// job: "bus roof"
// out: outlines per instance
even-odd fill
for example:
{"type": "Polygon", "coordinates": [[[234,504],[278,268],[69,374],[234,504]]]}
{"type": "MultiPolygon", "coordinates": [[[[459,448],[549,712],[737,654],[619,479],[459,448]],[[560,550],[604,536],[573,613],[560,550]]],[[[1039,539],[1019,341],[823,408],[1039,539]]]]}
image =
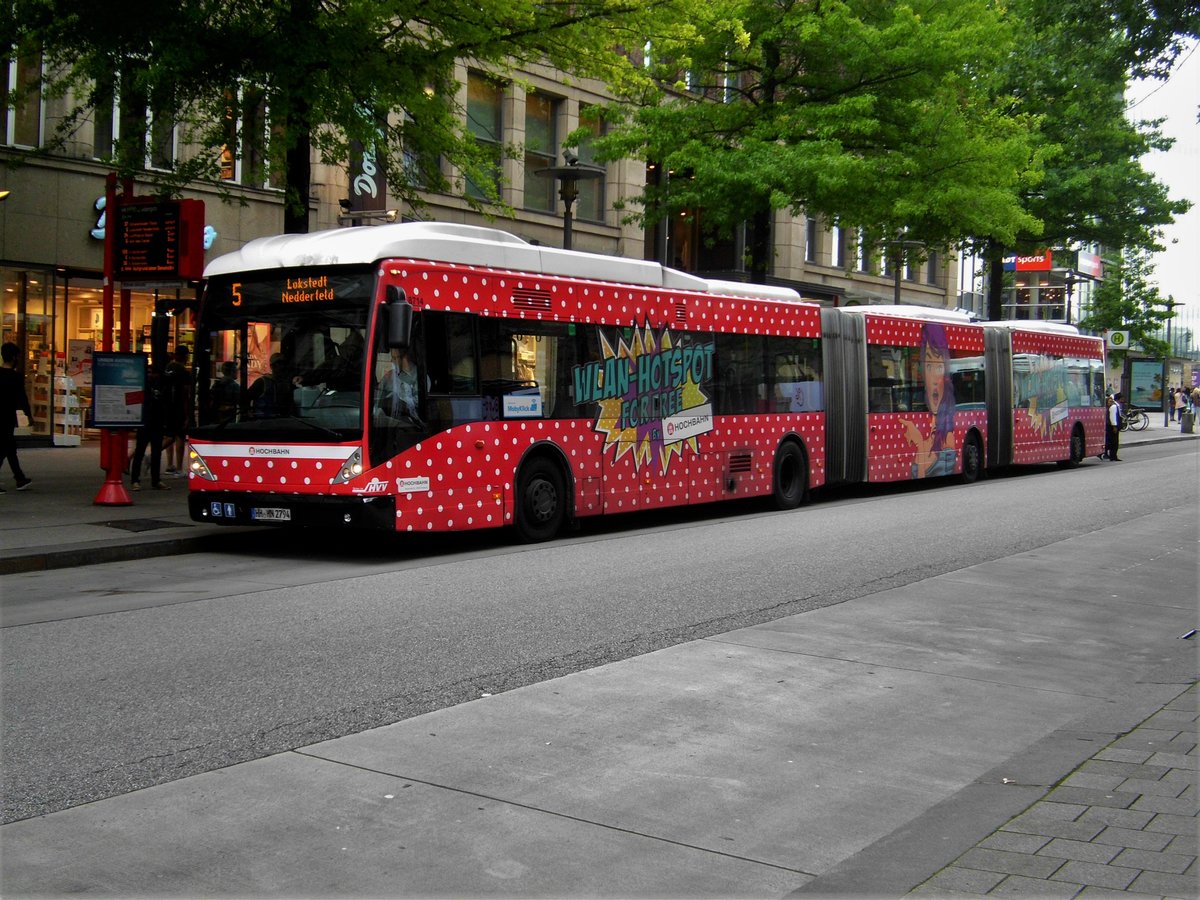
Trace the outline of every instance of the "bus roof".
{"type": "Polygon", "coordinates": [[[838,307],[839,311],[850,314],[888,316],[896,318],[916,319],[954,324],[972,324],[974,320],[966,313],[955,309],[931,307],[916,305],[862,305],[838,307]]]}
{"type": "Polygon", "coordinates": [[[413,222],[345,228],[302,234],[287,234],[255,239],[235,251],[216,258],[205,267],[205,277],[276,269],[340,265],[365,265],[396,258],[420,259],[492,268],[698,292],[799,302],[800,294],[789,288],[724,281],[710,281],[649,261],[572,251],[532,244],[519,237],[498,229],[441,222],[413,222]]]}
{"type": "Polygon", "coordinates": [[[1026,331],[1061,335],[1090,337],[1090,335],[1082,335],[1075,326],[1061,323],[1038,320],[1003,320],[984,323],[987,327],[1011,331],[1026,331]]]}

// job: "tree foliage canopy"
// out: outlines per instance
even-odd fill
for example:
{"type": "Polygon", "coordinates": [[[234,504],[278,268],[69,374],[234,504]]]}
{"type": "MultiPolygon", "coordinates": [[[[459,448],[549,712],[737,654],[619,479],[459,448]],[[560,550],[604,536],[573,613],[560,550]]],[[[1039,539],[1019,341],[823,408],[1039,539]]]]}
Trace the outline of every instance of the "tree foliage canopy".
{"type": "MultiPolygon", "coordinates": [[[[471,139],[456,99],[455,62],[465,59],[496,75],[533,62],[555,66],[577,78],[595,77],[625,96],[645,90],[649,76],[621,50],[653,39],[668,47],[692,32],[687,0],[649,4],[636,0],[314,0],[132,0],[119,10],[87,0],[16,0],[5,10],[13,19],[14,46],[43,49],[54,91],[76,90],[80,103],[61,132],[65,135],[113,85],[113,73],[122,96],[141,96],[194,126],[190,137],[214,150],[226,142],[232,91],[251,89],[266,103],[273,137],[269,151],[274,170],[286,172],[291,231],[306,223],[309,147],[317,147],[324,162],[344,165],[354,140],[386,152],[390,172],[404,171],[403,160],[445,160],[459,172],[487,185],[490,160],[471,139]]],[[[452,190],[438,166],[426,166],[415,183],[395,177],[389,185],[394,196],[419,205],[422,189],[452,190]]],[[[218,156],[214,151],[176,172],[178,180],[215,173],[218,156]]],[[[117,162],[130,174],[142,163],[128,154],[117,162]]]]}
{"type": "Polygon", "coordinates": [[[1012,26],[990,3],[972,0],[949,4],[935,0],[821,0],[723,0],[711,5],[688,57],[677,62],[687,70],[674,93],[664,92],[654,105],[624,108],[625,122],[604,144],[607,156],[637,155],[689,176],[648,192],[642,201],[647,220],[683,207],[703,207],[709,220],[729,227],[767,208],[802,210],[892,236],[902,230],[930,243],[955,243],[965,234],[991,234],[1007,241],[1039,224],[1020,205],[1021,193],[1040,181],[1040,166],[1031,137],[1036,123],[1011,106],[996,101],[998,69],[1017,48],[1012,26]]]}
{"type": "Polygon", "coordinates": [[[1130,330],[1130,346],[1137,345],[1152,356],[1163,357],[1167,355],[1168,344],[1157,336],[1167,321],[1174,317],[1173,298],[1162,296],[1153,280],[1154,266],[1149,249],[1139,248],[1121,255],[1108,269],[1105,280],[1098,284],[1092,298],[1092,306],[1089,314],[1080,324],[1085,328],[1098,332],[1109,330],[1130,330]]]}

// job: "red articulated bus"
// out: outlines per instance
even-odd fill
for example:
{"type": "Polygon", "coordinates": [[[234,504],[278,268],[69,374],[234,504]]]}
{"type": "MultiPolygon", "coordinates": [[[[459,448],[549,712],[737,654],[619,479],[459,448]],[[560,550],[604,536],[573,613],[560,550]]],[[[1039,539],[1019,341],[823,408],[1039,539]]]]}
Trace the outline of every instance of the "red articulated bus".
{"type": "Polygon", "coordinates": [[[292,524],[428,532],[512,526],[525,541],[548,540],[567,524],[589,516],[761,496],[790,509],[827,483],[957,475],[971,481],[991,466],[1055,458],[1078,464],[1103,432],[1102,370],[1084,367],[1084,400],[1099,401],[1099,432],[1066,387],[1078,372],[1054,361],[1089,357],[1065,333],[1043,346],[1037,332],[995,331],[952,313],[903,307],[825,310],[784,288],[705,280],[652,263],[541,247],[494,229],[433,223],[408,223],[259,239],[209,264],[197,335],[200,424],[189,436],[190,516],[223,524],[292,524]],[[1022,408],[993,399],[993,365],[1008,365],[1012,387],[1049,392],[1060,368],[1066,393],[1039,410],[1066,408],[1034,452],[1020,443],[1029,433],[1022,408]],[[1058,437],[1065,420],[1085,434],[1084,451],[1058,437]],[[1013,420],[993,436],[993,419],[1013,420]]]}

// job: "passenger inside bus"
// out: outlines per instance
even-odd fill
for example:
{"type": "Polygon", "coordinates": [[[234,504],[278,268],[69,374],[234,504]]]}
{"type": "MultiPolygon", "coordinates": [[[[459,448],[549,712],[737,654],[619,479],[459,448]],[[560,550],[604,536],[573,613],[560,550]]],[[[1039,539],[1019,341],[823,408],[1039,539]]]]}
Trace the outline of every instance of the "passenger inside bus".
{"type": "Polygon", "coordinates": [[[274,418],[294,414],[293,391],[294,387],[288,375],[285,356],[277,351],[270,358],[270,372],[262,375],[249,387],[247,394],[248,411],[251,418],[274,418]]]}

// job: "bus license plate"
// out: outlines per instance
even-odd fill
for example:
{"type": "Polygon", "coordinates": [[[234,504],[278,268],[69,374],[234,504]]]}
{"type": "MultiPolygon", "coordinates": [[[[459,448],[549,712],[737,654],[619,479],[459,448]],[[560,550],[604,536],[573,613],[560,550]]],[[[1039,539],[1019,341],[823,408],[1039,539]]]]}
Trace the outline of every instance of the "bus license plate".
{"type": "Polygon", "coordinates": [[[287,508],[267,507],[265,508],[252,508],[252,515],[255,520],[260,521],[291,521],[291,510],[287,508]]]}

